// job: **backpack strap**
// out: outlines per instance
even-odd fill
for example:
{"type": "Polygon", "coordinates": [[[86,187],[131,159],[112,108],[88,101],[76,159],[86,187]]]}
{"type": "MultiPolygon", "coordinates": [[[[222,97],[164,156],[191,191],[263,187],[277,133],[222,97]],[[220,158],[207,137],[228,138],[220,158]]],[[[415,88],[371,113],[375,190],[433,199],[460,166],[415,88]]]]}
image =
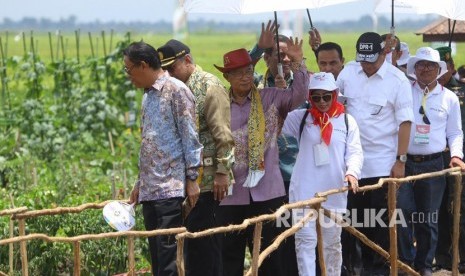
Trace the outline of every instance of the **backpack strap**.
{"type": "Polygon", "coordinates": [[[347,113],[344,113],[344,119],[346,127],[346,137],[348,136],[349,126],[348,122],[348,118],[347,113]]]}
{"type": "Polygon", "coordinates": [[[306,112],[305,112],[300,124],[299,131],[299,142],[305,125],[306,119],[308,116],[309,112],[307,109],[306,112]]]}

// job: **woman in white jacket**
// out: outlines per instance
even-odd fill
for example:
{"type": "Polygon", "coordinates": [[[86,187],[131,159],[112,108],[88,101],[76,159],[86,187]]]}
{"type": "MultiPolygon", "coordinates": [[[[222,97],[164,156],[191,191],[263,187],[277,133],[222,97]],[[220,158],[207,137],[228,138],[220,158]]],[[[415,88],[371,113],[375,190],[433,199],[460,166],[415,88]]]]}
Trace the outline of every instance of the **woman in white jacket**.
{"type": "MultiPolygon", "coordinates": [[[[358,180],[363,162],[363,156],[358,127],[352,116],[344,113],[344,106],[337,101],[338,90],[333,74],[321,72],[312,75],[309,86],[309,101],[312,108],[295,110],[289,113],[283,127],[283,133],[296,137],[299,142],[299,151],[291,179],[289,194],[289,202],[295,202],[310,199],[318,192],[341,188],[345,185],[350,185],[351,191],[356,192],[358,188],[358,180]]],[[[304,276],[315,275],[315,251],[317,240],[315,219],[312,219],[300,230],[295,234],[296,250],[299,274],[304,276]]],[[[327,275],[340,275],[342,262],[341,244],[340,239],[341,227],[331,222],[329,218],[321,216],[320,220],[322,227],[324,254],[327,275]]],[[[322,207],[341,214],[345,213],[347,204],[347,193],[339,193],[329,196],[326,202],[322,203],[322,207]]],[[[293,209],[293,216],[294,223],[300,220],[309,209],[293,209]]]]}

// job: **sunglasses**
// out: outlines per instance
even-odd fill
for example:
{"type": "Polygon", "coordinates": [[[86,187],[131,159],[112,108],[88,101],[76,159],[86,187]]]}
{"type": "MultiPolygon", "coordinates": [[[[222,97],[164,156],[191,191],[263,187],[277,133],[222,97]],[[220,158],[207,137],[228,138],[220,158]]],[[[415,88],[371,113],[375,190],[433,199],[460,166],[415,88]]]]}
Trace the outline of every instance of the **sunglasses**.
{"type": "Polygon", "coordinates": [[[420,106],[419,111],[420,114],[423,115],[423,121],[425,124],[430,125],[430,122],[428,118],[425,113],[423,106],[420,106]]]}
{"type": "Polygon", "coordinates": [[[311,98],[313,102],[320,102],[322,98],[324,102],[330,102],[332,99],[332,94],[327,94],[325,95],[321,95],[323,96],[317,95],[312,95],[311,98]]]}

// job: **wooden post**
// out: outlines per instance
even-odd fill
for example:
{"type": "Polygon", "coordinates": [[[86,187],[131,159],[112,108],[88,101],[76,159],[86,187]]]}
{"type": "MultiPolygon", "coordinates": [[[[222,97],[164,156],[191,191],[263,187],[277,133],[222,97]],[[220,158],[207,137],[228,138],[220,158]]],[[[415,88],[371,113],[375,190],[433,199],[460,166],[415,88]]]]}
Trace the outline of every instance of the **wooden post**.
{"type": "Polygon", "coordinates": [[[462,175],[458,173],[455,177],[454,189],[453,210],[453,224],[452,247],[452,276],[459,276],[458,268],[459,258],[459,238],[460,216],[461,201],[462,185],[462,175]]]}
{"type": "Polygon", "coordinates": [[[321,225],[319,220],[320,220],[319,212],[320,210],[321,204],[319,204],[315,206],[315,211],[316,209],[318,213],[316,217],[316,223],[317,241],[317,245],[318,255],[319,253],[318,259],[321,271],[321,276],[326,276],[326,268],[324,259],[323,240],[321,225]]]}
{"type": "Polygon", "coordinates": [[[74,259],[74,264],[73,275],[76,276],[80,276],[80,241],[76,241],[73,243],[74,259]]]}
{"type": "Polygon", "coordinates": [[[257,276],[258,274],[259,264],[259,258],[261,243],[261,239],[262,229],[263,225],[262,222],[257,222],[255,226],[253,243],[252,264],[252,276],[257,276]]]}
{"type": "Polygon", "coordinates": [[[397,182],[388,182],[388,202],[389,224],[389,229],[390,247],[389,251],[391,272],[390,273],[391,276],[398,276],[397,251],[397,225],[390,223],[396,221],[396,200],[397,182]]]}
{"type": "MultiPolygon", "coordinates": [[[[22,275],[24,276],[28,276],[28,265],[27,254],[26,241],[21,241],[20,244],[20,251],[22,266],[22,275]]],[[[25,219],[20,219],[19,222],[19,236],[25,236],[25,219]]]]}
{"type": "MultiPolygon", "coordinates": [[[[10,243],[9,246],[9,275],[14,275],[14,259],[13,261],[14,255],[14,243],[10,243]]],[[[9,223],[9,238],[13,238],[14,236],[14,222],[10,216],[9,223]]]]}
{"type": "Polygon", "coordinates": [[[115,154],[114,146],[111,132],[109,130],[108,135],[109,142],[110,146],[111,154],[113,157],[115,154]]]}
{"type": "Polygon", "coordinates": [[[135,249],[134,242],[134,238],[133,236],[129,236],[127,237],[128,241],[128,265],[129,267],[128,276],[135,276],[135,258],[134,247],[135,249]]]}
{"type": "Polygon", "coordinates": [[[178,241],[177,242],[177,256],[176,263],[178,272],[178,276],[185,276],[184,263],[184,255],[183,251],[184,247],[184,236],[179,238],[177,237],[176,237],[178,241]]]}

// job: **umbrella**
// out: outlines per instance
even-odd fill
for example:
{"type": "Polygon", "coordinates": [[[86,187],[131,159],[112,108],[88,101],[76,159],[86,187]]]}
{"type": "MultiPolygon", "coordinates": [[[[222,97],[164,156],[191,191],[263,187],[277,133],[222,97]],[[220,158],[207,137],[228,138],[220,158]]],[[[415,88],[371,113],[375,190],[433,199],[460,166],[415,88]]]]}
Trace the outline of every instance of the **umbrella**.
{"type": "Polygon", "coordinates": [[[245,14],[262,13],[278,11],[293,10],[305,9],[307,8],[311,9],[348,2],[353,2],[358,0],[290,0],[286,1],[280,0],[269,0],[265,1],[251,0],[180,0],[181,5],[183,6],[186,13],[212,13],[235,14],[245,14]]]}
{"type": "MultiPolygon", "coordinates": [[[[277,11],[295,10],[304,9],[313,9],[331,5],[349,2],[360,1],[358,0],[290,0],[286,1],[280,0],[269,0],[265,1],[251,0],[179,0],[186,13],[209,13],[232,14],[248,14],[259,13],[274,12],[275,22],[277,26],[277,11]]],[[[278,66],[278,71],[281,76],[282,74],[282,66],[279,61],[278,66]]],[[[277,39],[278,59],[280,61],[279,46],[279,42],[277,39]]],[[[310,14],[308,13],[311,25],[313,25],[311,22],[310,14]]],[[[276,35],[278,35],[278,31],[276,27],[276,35]]]]}
{"type": "Polygon", "coordinates": [[[449,19],[449,46],[450,46],[456,23],[456,19],[460,21],[465,20],[465,0],[437,0],[433,1],[415,0],[378,0],[375,8],[375,12],[386,12],[391,1],[392,1],[392,7],[391,9],[393,14],[394,8],[398,11],[404,13],[433,14],[437,14],[445,17],[449,19]]]}
{"type": "MultiPolygon", "coordinates": [[[[421,3],[426,2],[422,0],[377,0],[374,11],[378,13],[391,13],[391,25],[390,29],[391,37],[395,38],[395,25],[394,18],[395,12],[404,13],[412,13],[414,14],[421,13],[421,3]]],[[[395,49],[394,45],[391,50],[395,49]]]]}
{"type": "Polygon", "coordinates": [[[449,25],[449,47],[451,46],[452,38],[456,24],[456,20],[463,21],[465,20],[465,0],[442,0],[440,1],[424,1],[424,2],[420,10],[423,13],[429,13],[438,14],[445,17],[449,19],[448,23],[449,25]],[[452,27],[451,24],[451,20],[453,20],[452,27]]]}
{"type": "Polygon", "coordinates": [[[447,18],[454,20],[465,21],[465,1],[461,0],[442,0],[440,1],[421,1],[421,6],[418,10],[422,13],[429,13],[438,14],[447,18]]]}

